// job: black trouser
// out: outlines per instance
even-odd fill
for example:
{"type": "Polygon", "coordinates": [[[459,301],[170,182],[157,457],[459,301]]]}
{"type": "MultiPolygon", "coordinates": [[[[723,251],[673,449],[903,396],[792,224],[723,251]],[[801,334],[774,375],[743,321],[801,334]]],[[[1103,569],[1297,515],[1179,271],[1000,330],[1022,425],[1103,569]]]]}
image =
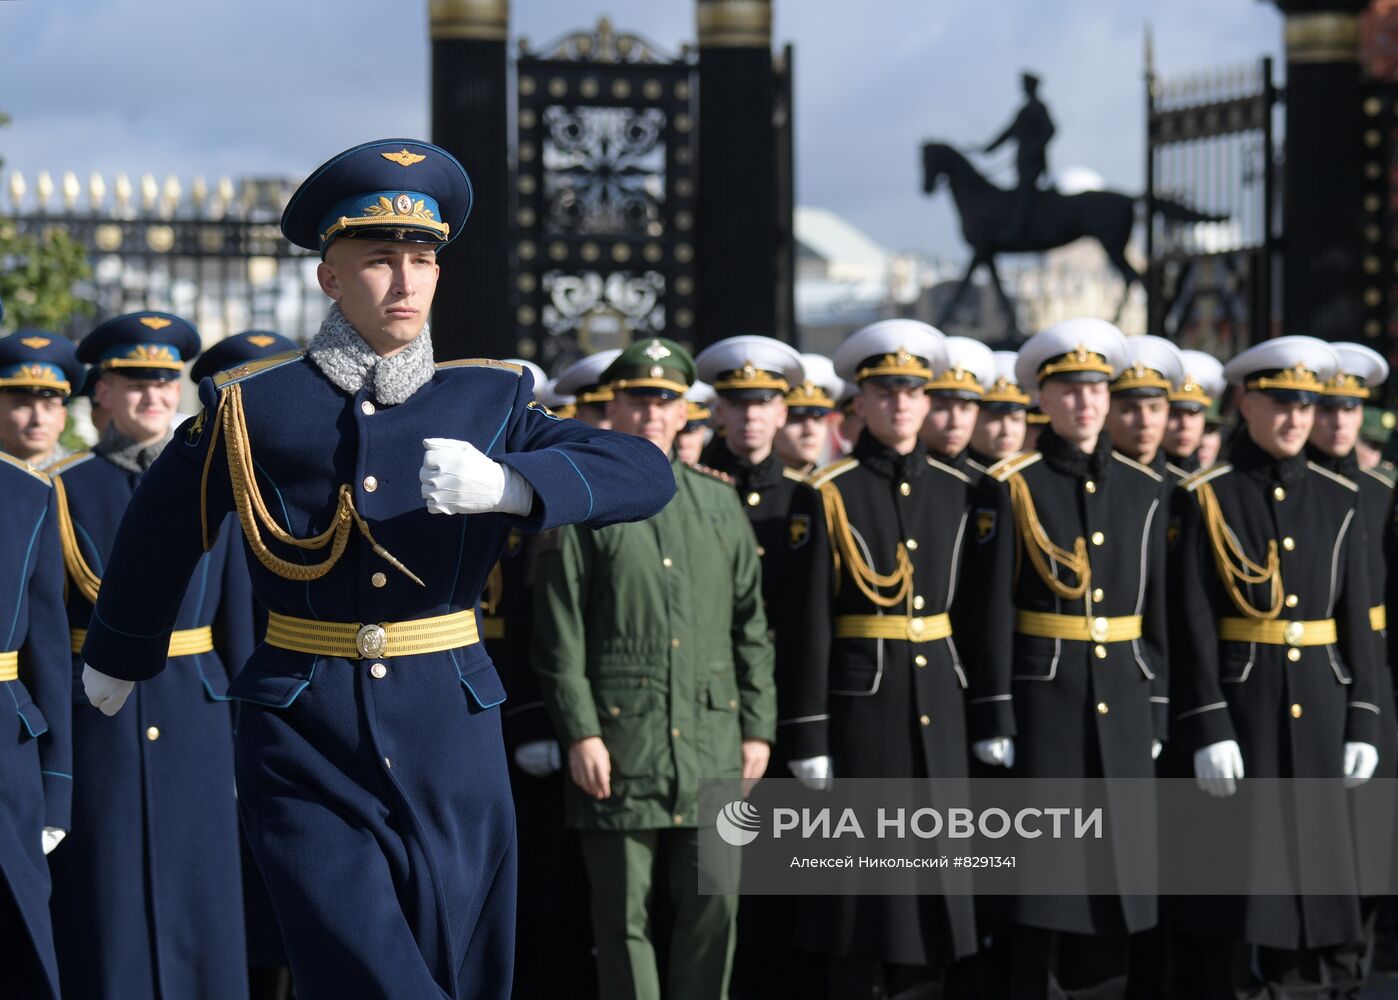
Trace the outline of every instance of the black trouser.
{"type": "Polygon", "coordinates": [[[1363,983],[1363,949],[1359,944],[1297,950],[1252,946],[1228,939],[1175,934],[1171,945],[1174,957],[1171,988],[1167,996],[1181,1000],[1347,1000],[1358,997],[1363,983]]]}
{"type": "Polygon", "coordinates": [[[1106,1000],[1124,997],[1129,945],[1126,935],[1081,935],[1017,925],[996,930],[985,964],[986,996],[1008,1000],[1046,1000],[1050,998],[1076,997],[1085,1000],[1106,1000]]]}

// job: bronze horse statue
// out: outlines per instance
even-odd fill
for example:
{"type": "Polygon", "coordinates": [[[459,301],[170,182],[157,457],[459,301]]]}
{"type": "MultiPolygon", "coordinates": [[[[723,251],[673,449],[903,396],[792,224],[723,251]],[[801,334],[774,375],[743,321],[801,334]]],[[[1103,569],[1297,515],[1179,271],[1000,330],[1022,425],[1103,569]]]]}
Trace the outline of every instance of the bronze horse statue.
{"type": "MultiPolygon", "coordinates": [[[[995,292],[1007,316],[1011,334],[1017,331],[1013,307],[1004,291],[995,262],[996,254],[1043,252],[1088,236],[1097,240],[1126,284],[1113,321],[1120,317],[1133,283],[1144,284],[1141,276],[1126,258],[1125,250],[1136,221],[1136,205],[1144,198],[1111,191],[1089,191],[1067,196],[1051,189],[1037,192],[1022,231],[1010,231],[1014,213],[1014,192],[998,187],[980,174],[964,155],[948,144],[929,142],[922,146],[923,189],[928,195],[936,192],[943,178],[947,178],[960,217],[963,236],[973,249],[973,258],[955,292],[938,317],[938,324],[944,323],[959,304],[977,267],[988,266],[995,292]]],[[[1223,221],[1224,217],[1205,214],[1164,199],[1156,199],[1157,210],[1169,220],[1186,223],[1223,221]]]]}

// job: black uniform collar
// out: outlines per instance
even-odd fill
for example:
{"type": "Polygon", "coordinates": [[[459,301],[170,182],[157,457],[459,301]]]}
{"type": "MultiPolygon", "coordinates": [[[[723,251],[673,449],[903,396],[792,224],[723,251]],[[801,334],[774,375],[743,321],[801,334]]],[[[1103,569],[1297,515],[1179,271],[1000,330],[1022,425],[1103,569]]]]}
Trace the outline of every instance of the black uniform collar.
{"type": "Polygon", "coordinates": [[[1201,464],[1196,451],[1187,456],[1181,457],[1171,455],[1167,455],[1168,461],[1181,470],[1187,473],[1193,473],[1199,471],[1201,464]]]}
{"type": "Polygon", "coordinates": [[[1163,478],[1168,475],[1167,465],[1169,461],[1163,449],[1158,449],[1151,462],[1147,463],[1147,467],[1158,474],[1163,478]]]}
{"type": "Polygon", "coordinates": [[[1307,444],[1306,455],[1309,460],[1319,466],[1357,483],[1360,471],[1356,452],[1353,450],[1345,456],[1338,458],[1333,457],[1307,444]]]}
{"type": "Polygon", "coordinates": [[[1086,453],[1076,446],[1065,441],[1054,432],[1051,426],[1045,426],[1040,433],[1037,444],[1037,449],[1051,468],[1065,475],[1080,479],[1102,480],[1106,478],[1110,464],[1112,449],[1109,435],[1103,431],[1099,436],[1096,448],[1092,453],[1086,453]]]}
{"type": "Polygon", "coordinates": [[[1276,459],[1252,441],[1244,426],[1235,434],[1230,447],[1229,459],[1235,470],[1269,482],[1276,482],[1284,485],[1293,485],[1303,480],[1307,471],[1307,455],[1305,450],[1295,456],[1280,460],[1276,459]]]}
{"type": "Polygon", "coordinates": [[[851,454],[860,462],[861,466],[869,468],[881,477],[891,480],[907,481],[920,476],[927,467],[927,450],[920,440],[909,454],[902,455],[882,443],[866,429],[861,434],[851,454]]]}
{"type": "Polygon", "coordinates": [[[774,486],[782,480],[784,466],[774,448],[765,459],[755,464],[734,454],[722,438],[715,437],[704,450],[700,460],[702,464],[731,476],[742,490],[758,490],[774,486]]]}
{"type": "Polygon", "coordinates": [[[966,474],[968,467],[968,463],[972,457],[970,447],[964,448],[955,456],[948,455],[938,450],[929,447],[925,451],[930,458],[966,474]]]}
{"type": "Polygon", "coordinates": [[[995,464],[997,460],[982,454],[972,448],[968,447],[963,454],[968,455],[971,460],[988,469],[995,464]]]}

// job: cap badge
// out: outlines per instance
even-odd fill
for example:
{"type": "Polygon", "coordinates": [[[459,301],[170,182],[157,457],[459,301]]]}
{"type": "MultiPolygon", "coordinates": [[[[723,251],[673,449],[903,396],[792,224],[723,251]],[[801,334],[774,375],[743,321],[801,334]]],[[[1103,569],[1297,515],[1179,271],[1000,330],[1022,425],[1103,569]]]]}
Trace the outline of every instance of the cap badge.
{"type": "Polygon", "coordinates": [[[404,167],[410,167],[425,160],[427,156],[411,153],[405,148],[400,151],[395,153],[382,153],[381,156],[385,159],[398,164],[404,167]]]}
{"type": "Polygon", "coordinates": [[[146,361],[157,361],[172,362],[176,360],[171,350],[164,345],[136,345],[127,355],[127,360],[146,361]]]}
{"type": "Polygon", "coordinates": [[[1078,343],[1071,355],[1073,361],[1079,363],[1088,363],[1091,359],[1091,355],[1084,344],[1078,343]]]}
{"type": "Polygon", "coordinates": [[[383,217],[408,218],[430,220],[434,219],[434,213],[426,208],[424,199],[415,201],[408,195],[400,194],[392,201],[383,196],[379,197],[377,204],[368,206],[364,211],[365,217],[383,217]]]}
{"type": "Polygon", "coordinates": [[[739,372],[740,379],[746,381],[755,381],[758,377],[758,371],[755,365],[751,360],[746,360],[739,372]]]}
{"type": "Polygon", "coordinates": [[[24,337],[20,342],[25,346],[37,350],[47,346],[51,343],[51,339],[40,337],[24,337]]]}
{"type": "Polygon", "coordinates": [[[413,199],[408,195],[404,193],[400,193],[393,201],[393,206],[397,214],[402,215],[407,215],[412,211],[413,205],[413,199]]]}
{"type": "Polygon", "coordinates": [[[649,368],[650,377],[655,378],[662,378],[664,373],[664,368],[658,364],[649,368]]]}
{"type": "Polygon", "coordinates": [[[156,331],[164,329],[172,324],[172,320],[156,316],[145,316],[138,319],[141,324],[151,329],[156,331]]]}
{"type": "Polygon", "coordinates": [[[273,337],[261,335],[247,337],[247,341],[257,347],[264,348],[276,343],[273,337]]]}
{"type": "Polygon", "coordinates": [[[663,345],[657,340],[653,340],[651,344],[644,351],[645,356],[654,361],[658,361],[671,355],[670,350],[663,345]]]}

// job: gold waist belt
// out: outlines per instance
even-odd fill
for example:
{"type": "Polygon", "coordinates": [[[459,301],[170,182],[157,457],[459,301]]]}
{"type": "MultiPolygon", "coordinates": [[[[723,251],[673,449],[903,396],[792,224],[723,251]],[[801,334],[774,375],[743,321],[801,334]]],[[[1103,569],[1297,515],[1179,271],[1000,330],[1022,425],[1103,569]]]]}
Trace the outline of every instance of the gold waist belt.
{"type": "Polygon", "coordinates": [[[13,650],[8,652],[0,652],[0,682],[18,680],[18,652],[13,650]]]}
{"type": "Polygon", "coordinates": [[[481,637],[487,640],[500,640],[506,637],[506,624],[503,618],[488,616],[483,616],[482,621],[481,637]]]}
{"type": "Polygon", "coordinates": [[[1023,611],[1017,611],[1015,627],[1017,632],[1023,635],[1051,639],[1103,643],[1130,641],[1142,637],[1142,616],[1102,617],[1092,617],[1023,611]]]}
{"type": "Polygon", "coordinates": [[[1386,630],[1386,605],[1380,604],[1369,609],[1369,619],[1372,630],[1377,631],[1386,630]]]}
{"type": "Polygon", "coordinates": [[[925,617],[911,617],[888,615],[840,615],[835,618],[835,638],[847,638],[903,640],[913,642],[927,642],[948,638],[953,634],[949,615],[943,614],[925,617]]]}
{"type": "Polygon", "coordinates": [[[449,650],[475,644],[479,639],[474,610],[465,610],[445,615],[401,622],[376,624],[341,623],[302,619],[270,612],[266,639],[269,645],[302,653],[348,659],[375,658],[418,655],[449,650]]]}
{"type": "MultiPolygon", "coordinates": [[[[214,647],[212,628],[207,626],[186,630],[176,630],[171,635],[168,653],[169,657],[194,655],[213,651],[214,647]]],[[[70,629],[71,652],[80,654],[87,634],[87,629],[70,629]]]]}
{"type": "Polygon", "coordinates": [[[1266,620],[1232,617],[1225,617],[1218,620],[1218,635],[1221,640],[1279,645],[1294,647],[1327,645],[1337,642],[1336,622],[1332,619],[1305,621],[1281,620],[1266,620]]]}

